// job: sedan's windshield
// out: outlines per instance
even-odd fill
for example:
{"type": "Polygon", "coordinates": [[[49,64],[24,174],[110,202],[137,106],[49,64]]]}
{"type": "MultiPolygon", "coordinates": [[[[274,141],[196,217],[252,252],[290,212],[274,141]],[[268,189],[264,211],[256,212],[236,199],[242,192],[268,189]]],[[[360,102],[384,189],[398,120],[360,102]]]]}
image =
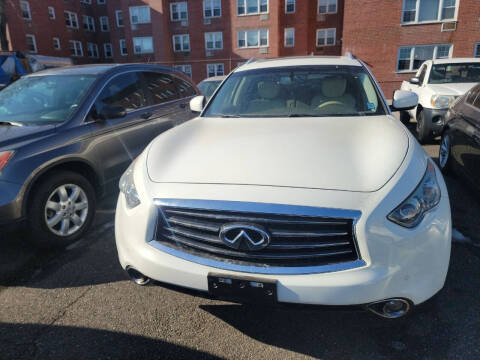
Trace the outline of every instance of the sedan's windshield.
{"type": "Polygon", "coordinates": [[[221,81],[203,81],[197,85],[202,94],[208,98],[211,97],[214,92],[219,85],[220,85],[221,81]]]}
{"type": "Polygon", "coordinates": [[[480,63],[458,63],[454,64],[437,64],[432,66],[432,68],[429,79],[429,84],[456,83],[473,83],[480,82],[480,63]]]}
{"type": "Polygon", "coordinates": [[[0,92],[0,121],[7,121],[21,124],[36,123],[60,123],[66,121],[73,113],[80,104],[80,102],[95,79],[95,75],[47,75],[43,76],[32,76],[21,79],[6,88],[0,92]]]}
{"type": "Polygon", "coordinates": [[[300,66],[298,67],[266,68],[255,70],[238,71],[230,76],[224,83],[209,104],[203,115],[208,117],[304,117],[384,115],[386,111],[381,101],[376,88],[367,72],[360,66],[300,66]]]}

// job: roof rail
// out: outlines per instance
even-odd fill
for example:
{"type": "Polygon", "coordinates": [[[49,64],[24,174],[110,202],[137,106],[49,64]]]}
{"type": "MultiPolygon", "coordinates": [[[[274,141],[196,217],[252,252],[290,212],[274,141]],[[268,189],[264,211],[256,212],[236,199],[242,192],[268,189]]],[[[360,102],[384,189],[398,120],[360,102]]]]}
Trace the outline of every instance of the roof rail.
{"type": "Polygon", "coordinates": [[[346,51],[345,56],[351,59],[357,59],[355,55],[354,56],[351,52],[347,52],[346,51]]]}

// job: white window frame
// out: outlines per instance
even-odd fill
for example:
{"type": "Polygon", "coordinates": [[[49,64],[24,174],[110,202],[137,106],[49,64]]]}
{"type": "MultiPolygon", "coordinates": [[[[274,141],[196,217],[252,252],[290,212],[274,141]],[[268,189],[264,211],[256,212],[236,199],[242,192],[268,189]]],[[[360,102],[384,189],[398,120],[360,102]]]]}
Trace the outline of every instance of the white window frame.
{"type": "Polygon", "coordinates": [[[317,5],[317,13],[320,14],[337,14],[338,12],[338,0],[318,0],[317,5]],[[335,11],[330,11],[329,8],[331,5],[335,4],[335,11]],[[326,7],[326,11],[325,12],[321,12],[320,10],[320,6],[324,6],[326,7]]]}
{"type": "Polygon", "coordinates": [[[172,22],[183,21],[188,21],[188,2],[184,1],[180,1],[182,2],[171,2],[170,5],[170,19],[172,22]],[[178,5],[179,6],[185,6],[186,8],[186,18],[182,18],[180,17],[181,11],[178,11],[178,5]],[[175,6],[177,7],[177,11],[175,13],[179,14],[178,15],[178,18],[176,19],[173,18],[173,13],[174,15],[173,7],[175,6]]]}
{"type": "Polygon", "coordinates": [[[127,56],[128,54],[128,50],[126,42],[126,39],[120,39],[119,41],[120,55],[123,56],[127,56]],[[122,50],[126,49],[127,51],[125,52],[122,50]]]}
{"type": "Polygon", "coordinates": [[[181,71],[191,78],[192,78],[192,66],[189,64],[180,64],[178,65],[174,65],[174,69],[177,70],[181,71]]]}
{"type": "Polygon", "coordinates": [[[84,30],[90,32],[94,32],[96,31],[95,26],[95,22],[94,17],[86,15],[83,15],[83,24],[84,30]],[[85,28],[85,25],[87,25],[87,28],[85,28]]]}
{"type": "MultiPolygon", "coordinates": [[[[75,54],[71,55],[73,57],[83,57],[83,46],[81,41],[75,40],[69,40],[69,44],[72,45],[75,51],[75,54]]],[[[69,50],[71,50],[71,45],[69,48],[69,50]]]]}
{"type": "Polygon", "coordinates": [[[32,20],[30,5],[28,1],[22,0],[20,2],[20,9],[22,17],[22,19],[27,20],[32,20]],[[23,11],[27,12],[28,13],[28,17],[24,17],[23,15],[23,11]],[[25,7],[25,9],[22,8],[25,7]]]}
{"type": "Polygon", "coordinates": [[[270,9],[269,2],[269,0],[257,0],[257,12],[254,12],[248,13],[247,4],[248,0],[237,0],[236,3],[236,10],[237,16],[247,16],[264,14],[268,14],[270,9]],[[261,5],[261,1],[266,1],[267,9],[266,11],[261,11],[260,7],[261,5]],[[239,6],[240,2],[242,5],[243,3],[244,13],[239,13],[239,6]]]}
{"type": "Polygon", "coordinates": [[[56,19],[55,8],[51,6],[49,6],[48,9],[49,19],[54,20],[56,19]]]}
{"type": "Polygon", "coordinates": [[[435,23],[448,22],[457,21],[458,17],[458,13],[460,0],[456,0],[455,7],[455,13],[454,18],[442,19],[442,12],[443,8],[444,0],[439,0],[439,4],[438,15],[436,20],[431,20],[419,21],[420,5],[420,0],[415,0],[416,2],[415,16],[415,20],[411,21],[404,21],[404,15],[406,3],[406,0],[402,0],[402,4],[401,23],[402,25],[421,24],[435,23]]]}
{"type": "Polygon", "coordinates": [[[474,49],[474,57],[479,58],[480,56],[480,42],[475,42],[474,49]]]}
{"type": "Polygon", "coordinates": [[[296,0],[285,0],[285,13],[288,14],[292,14],[296,12],[296,0]],[[288,11],[288,5],[292,5],[288,3],[293,3],[293,11],[288,11]]]}
{"type": "Polygon", "coordinates": [[[176,34],[172,36],[173,46],[174,53],[175,52],[189,52],[191,51],[191,47],[189,34],[176,34]],[[181,48],[180,50],[176,50],[175,45],[175,41],[176,39],[180,39],[180,44],[181,48]],[[184,44],[183,39],[186,35],[188,39],[188,49],[186,48],[184,48],[184,44]]]}
{"type": "Polygon", "coordinates": [[[317,29],[316,34],[316,47],[336,46],[337,41],[336,34],[336,28],[327,28],[323,29],[317,29]],[[333,30],[334,34],[334,40],[333,44],[328,44],[328,32],[333,30]],[[324,32],[324,38],[323,36],[324,42],[324,44],[319,44],[318,39],[319,41],[319,36],[320,32],[324,32]]]}
{"type": "Polygon", "coordinates": [[[103,46],[104,50],[105,58],[113,58],[113,47],[111,43],[104,43],[103,46]],[[110,55],[107,55],[107,48],[109,48],[110,55]]]}
{"type": "Polygon", "coordinates": [[[54,50],[61,50],[61,46],[60,39],[57,37],[53,37],[53,44],[54,50]]]}
{"type": "MultiPolygon", "coordinates": [[[[77,13],[69,11],[66,10],[65,12],[64,10],[64,14],[68,16],[68,21],[70,22],[70,26],[66,23],[65,23],[68,28],[77,29],[79,29],[79,26],[77,13]],[[73,23],[72,19],[74,19],[76,25],[73,25],[73,23]]],[[[66,18],[65,20],[67,20],[66,18]]]]}
{"type": "Polygon", "coordinates": [[[100,16],[99,19],[100,24],[100,28],[101,32],[108,32],[110,31],[109,20],[108,16],[100,16]],[[104,25],[106,25],[106,29],[104,29],[104,25]],[[105,23],[104,21],[105,19],[105,23]]]}
{"type": "Polygon", "coordinates": [[[123,11],[121,10],[116,10],[115,13],[116,22],[117,28],[123,28],[124,26],[124,22],[123,11]],[[122,24],[121,25],[119,21],[120,19],[119,15],[121,14],[122,19],[121,17],[122,24]]]}
{"type": "Polygon", "coordinates": [[[429,47],[433,46],[434,48],[433,55],[433,59],[437,59],[437,55],[438,47],[443,46],[449,46],[449,54],[447,58],[451,58],[453,53],[453,44],[443,43],[445,44],[425,44],[419,45],[403,46],[399,46],[397,51],[396,68],[396,73],[415,73],[421,68],[415,69],[413,68],[414,60],[415,49],[422,47],[429,47]],[[399,70],[400,53],[402,49],[406,49],[410,48],[409,69],[403,70],[399,70]]]}
{"type": "Polygon", "coordinates": [[[216,18],[220,18],[222,15],[222,11],[221,0],[203,0],[203,17],[206,19],[216,18]],[[215,5],[217,4],[219,5],[220,13],[219,15],[214,15],[215,5]],[[206,16],[205,13],[207,9],[207,5],[208,7],[209,5],[212,16],[206,16]]]}
{"type": "MultiPolygon", "coordinates": [[[[38,53],[38,49],[37,47],[35,35],[31,34],[27,34],[25,35],[27,39],[31,39],[33,44],[34,50],[32,50],[28,49],[29,53],[38,53]]],[[[28,41],[27,44],[28,46],[28,41]]]]}
{"type": "Polygon", "coordinates": [[[223,32],[207,32],[204,34],[205,44],[205,48],[207,51],[214,50],[222,50],[223,48],[223,32]],[[213,47],[209,48],[208,49],[207,42],[207,36],[209,36],[209,35],[213,36],[213,47]],[[218,34],[220,35],[221,47],[216,47],[216,43],[217,41],[216,36],[218,36],[218,34]]]}
{"type": "Polygon", "coordinates": [[[260,29],[256,29],[238,30],[237,33],[237,49],[241,49],[264,48],[269,46],[269,29],[267,28],[264,28],[260,29]],[[248,46],[248,32],[252,32],[254,31],[258,32],[257,33],[258,39],[258,45],[256,46],[248,46]],[[266,31],[267,37],[267,44],[265,45],[261,45],[261,31],[266,31]],[[246,45],[241,47],[239,44],[241,35],[241,33],[244,33],[244,37],[243,39],[245,44],[246,45]]]}
{"type": "Polygon", "coordinates": [[[225,74],[225,67],[224,63],[211,63],[206,65],[207,73],[207,79],[208,77],[219,76],[224,76],[225,74]],[[209,67],[213,67],[214,69],[213,73],[215,74],[211,76],[210,74],[209,67]],[[222,68],[222,72],[220,72],[217,70],[221,67],[222,68]]]}
{"type": "Polygon", "coordinates": [[[284,46],[287,47],[294,47],[295,45],[295,28],[285,28],[284,33],[284,46]],[[291,31],[293,32],[293,44],[287,44],[287,32],[288,32],[291,31]]]}
{"type": "Polygon", "coordinates": [[[142,6],[135,6],[129,7],[129,9],[130,21],[132,25],[144,24],[151,23],[151,13],[150,8],[147,4],[142,6]],[[138,20],[138,14],[134,13],[140,9],[144,9],[147,8],[148,10],[148,19],[142,20],[138,20]],[[137,18],[137,20],[134,19],[135,15],[137,18]]]}
{"type": "Polygon", "coordinates": [[[106,4],[106,0],[97,0],[97,5],[105,5],[106,4]]]}
{"type": "Polygon", "coordinates": [[[87,56],[90,58],[99,58],[99,49],[97,44],[95,43],[93,43],[87,42],[87,56]],[[89,54],[90,51],[93,54],[89,54]]]}
{"type": "Polygon", "coordinates": [[[154,53],[154,48],[153,37],[151,36],[142,36],[140,37],[134,37],[132,38],[134,54],[149,54],[154,53]],[[142,40],[142,43],[144,39],[150,39],[151,43],[152,43],[152,47],[151,51],[137,51],[137,47],[135,43],[135,40],[142,40]]]}

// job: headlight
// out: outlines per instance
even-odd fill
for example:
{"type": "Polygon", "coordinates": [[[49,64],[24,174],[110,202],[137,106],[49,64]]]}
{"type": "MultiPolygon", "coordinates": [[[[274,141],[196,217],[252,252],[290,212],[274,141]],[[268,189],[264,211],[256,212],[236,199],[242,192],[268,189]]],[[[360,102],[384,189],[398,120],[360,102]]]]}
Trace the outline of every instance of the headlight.
{"type": "Polygon", "coordinates": [[[429,160],[425,174],[420,183],[411,195],[387,216],[389,220],[397,224],[408,228],[412,228],[418,225],[423,218],[425,213],[434,207],[439,203],[441,195],[440,188],[437,182],[435,171],[435,168],[431,160],[429,160]]]}
{"type": "Polygon", "coordinates": [[[3,151],[5,152],[0,152],[0,172],[3,168],[11,158],[13,155],[13,151],[3,151]]]}
{"type": "Polygon", "coordinates": [[[136,189],[134,181],[134,166],[136,161],[135,159],[132,163],[121,177],[119,184],[120,191],[124,194],[126,200],[127,208],[131,209],[139,205],[141,202],[136,189]]]}
{"type": "Polygon", "coordinates": [[[442,109],[448,108],[453,104],[455,100],[455,96],[445,95],[433,95],[431,99],[431,105],[435,107],[435,108],[442,109]]]}

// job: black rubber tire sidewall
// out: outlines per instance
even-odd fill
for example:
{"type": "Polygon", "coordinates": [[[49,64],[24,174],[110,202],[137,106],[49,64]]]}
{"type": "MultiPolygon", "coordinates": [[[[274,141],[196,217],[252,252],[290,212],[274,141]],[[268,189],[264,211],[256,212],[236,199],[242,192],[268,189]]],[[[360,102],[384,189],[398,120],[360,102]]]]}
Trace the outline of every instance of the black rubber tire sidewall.
{"type": "MultiPolygon", "coordinates": [[[[438,163],[439,167],[444,174],[449,174],[451,171],[451,143],[449,144],[448,155],[447,160],[444,167],[441,166],[440,161],[440,154],[438,158],[438,163]]],[[[444,133],[441,138],[439,152],[440,153],[442,144],[445,136],[451,136],[447,133],[444,133]]]]}
{"type": "Polygon", "coordinates": [[[400,121],[404,124],[406,125],[409,124],[410,120],[410,114],[406,111],[400,111],[400,121]]]}
{"type": "Polygon", "coordinates": [[[90,227],[94,217],[96,206],[96,201],[95,190],[89,181],[84,177],[77,173],[69,171],[60,171],[49,174],[47,179],[44,180],[32,189],[31,200],[27,214],[28,230],[28,241],[38,247],[43,248],[59,248],[67,246],[76,241],[87,232],[90,227]],[[82,227],[76,232],[69,236],[61,237],[52,233],[48,228],[44,218],[44,214],[45,204],[50,194],[58,187],[63,184],[72,184],[79,185],[84,191],[88,199],[89,207],[87,218],[82,227]]]}
{"type": "Polygon", "coordinates": [[[423,111],[420,111],[417,116],[417,137],[418,141],[422,144],[424,144],[430,140],[430,131],[428,127],[427,125],[426,127],[423,111]]]}

